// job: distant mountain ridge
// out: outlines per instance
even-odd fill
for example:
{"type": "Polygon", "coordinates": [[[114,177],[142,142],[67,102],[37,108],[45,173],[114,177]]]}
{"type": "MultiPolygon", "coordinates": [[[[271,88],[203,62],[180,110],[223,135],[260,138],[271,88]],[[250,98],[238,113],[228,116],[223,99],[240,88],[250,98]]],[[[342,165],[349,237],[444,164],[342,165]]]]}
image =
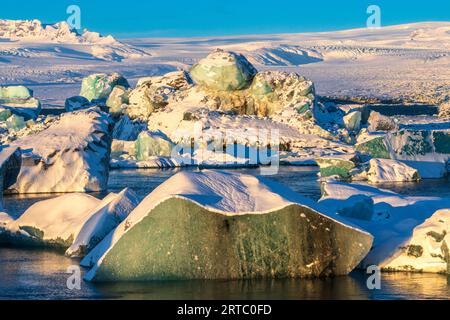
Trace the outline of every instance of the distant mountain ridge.
{"type": "Polygon", "coordinates": [[[38,20],[0,20],[0,38],[4,38],[14,40],[45,40],[53,42],[68,43],[94,43],[111,44],[119,42],[110,35],[106,36],[103,36],[96,32],[91,32],[86,29],[80,34],[74,29],[70,27],[68,23],[64,21],[53,24],[44,24],[38,20]]]}

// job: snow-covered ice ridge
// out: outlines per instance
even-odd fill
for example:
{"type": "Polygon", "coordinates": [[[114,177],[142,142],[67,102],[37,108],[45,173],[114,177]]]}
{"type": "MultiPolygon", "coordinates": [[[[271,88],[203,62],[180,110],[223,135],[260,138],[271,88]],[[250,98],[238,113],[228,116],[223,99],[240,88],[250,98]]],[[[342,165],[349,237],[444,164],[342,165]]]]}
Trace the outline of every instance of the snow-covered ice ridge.
{"type": "Polygon", "coordinates": [[[126,58],[138,58],[147,55],[145,51],[137,49],[118,41],[110,35],[104,36],[96,32],[92,32],[86,29],[80,33],[70,27],[67,22],[60,22],[53,24],[44,24],[38,20],[0,20],[0,40],[8,40],[2,46],[0,50],[0,56],[42,57],[50,54],[52,48],[56,54],[70,53],[70,50],[79,50],[78,58],[82,59],[88,52],[95,58],[111,61],[119,61],[126,58]],[[46,47],[45,44],[60,44],[64,47],[46,47]]]}
{"type": "Polygon", "coordinates": [[[0,22],[0,38],[4,38],[19,41],[35,41],[40,40],[46,42],[75,43],[87,43],[96,44],[100,43],[105,44],[111,44],[118,43],[111,35],[103,37],[98,33],[85,30],[80,34],[75,30],[72,29],[67,22],[61,22],[53,24],[44,24],[37,20],[2,20],[0,22]]]}

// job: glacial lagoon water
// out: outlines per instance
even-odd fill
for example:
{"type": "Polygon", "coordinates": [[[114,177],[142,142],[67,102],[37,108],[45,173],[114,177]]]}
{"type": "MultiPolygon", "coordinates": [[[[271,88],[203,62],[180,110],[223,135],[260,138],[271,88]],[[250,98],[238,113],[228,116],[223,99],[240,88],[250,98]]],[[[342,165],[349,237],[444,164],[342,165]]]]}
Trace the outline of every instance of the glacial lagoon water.
{"type": "MultiPolygon", "coordinates": [[[[83,282],[80,290],[69,290],[66,284],[69,274],[66,273],[68,267],[79,262],[65,257],[62,253],[46,250],[35,250],[11,248],[0,248],[0,299],[450,299],[450,278],[444,275],[392,273],[382,275],[381,290],[368,290],[366,283],[369,276],[358,270],[347,276],[330,279],[261,280],[243,281],[168,281],[139,283],[94,284],[83,282]]],[[[199,170],[191,168],[167,170],[117,170],[110,173],[109,191],[116,192],[128,187],[135,190],[142,199],[161,183],[180,170],[199,170]]],[[[293,190],[316,200],[320,198],[320,185],[317,180],[317,167],[281,167],[278,174],[269,178],[289,186],[293,190]]],[[[426,180],[419,183],[392,183],[377,186],[403,194],[422,196],[450,196],[450,179],[426,180]]],[[[29,195],[25,196],[5,196],[5,210],[18,218],[32,203],[58,195],[29,195]]],[[[244,173],[258,175],[260,169],[234,169],[244,173]]],[[[105,194],[93,194],[101,198],[105,194]]]]}

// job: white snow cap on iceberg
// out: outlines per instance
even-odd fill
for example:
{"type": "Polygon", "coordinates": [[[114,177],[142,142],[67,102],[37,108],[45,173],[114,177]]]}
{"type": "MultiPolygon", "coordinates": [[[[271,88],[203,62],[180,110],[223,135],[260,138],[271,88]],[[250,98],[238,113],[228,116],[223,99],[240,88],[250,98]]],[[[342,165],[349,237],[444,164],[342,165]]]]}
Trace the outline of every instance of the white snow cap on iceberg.
{"type": "Polygon", "coordinates": [[[64,195],[59,197],[35,203],[19,219],[7,223],[3,231],[10,235],[14,242],[35,244],[41,246],[50,245],[65,248],[70,247],[65,254],[73,257],[82,256],[90,250],[121,222],[125,219],[138,203],[136,195],[128,188],[117,194],[111,193],[101,201],[89,195],[77,193],[64,195]],[[15,238],[14,234],[20,235],[15,238]]]}

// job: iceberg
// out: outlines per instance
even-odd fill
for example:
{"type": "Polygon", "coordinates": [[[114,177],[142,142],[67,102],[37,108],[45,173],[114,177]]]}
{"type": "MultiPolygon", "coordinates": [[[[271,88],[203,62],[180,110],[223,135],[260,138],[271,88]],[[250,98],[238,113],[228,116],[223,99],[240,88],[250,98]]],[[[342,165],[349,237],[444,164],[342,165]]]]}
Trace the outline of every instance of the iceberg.
{"type": "Polygon", "coordinates": [[[389,149],[387,144],[385,140],[385,134],[363,133],[358,138],[358,142],[355,147],[356,151],[374,158],[390,159],[391,157],[389,149]]]}
{"type": "Polygon", "coordinates": [[[24,117],[26,120],[33,119],[37,118],[41,111],[41,104],[39,100],[33,97],[33,91],[25,86],[6,86],[4,87],[0,87],[0,104],[2,107],[2,109],[6,109],[18,116],[24,117]]]}
{"type": "Polygon", "coordinates": [[[359,131],[361,126],[362,117],[362,113],[359,111],[352,111],[343,117],[343,120],[346,127],[349,131],[359,131]]]}
{"type": "Polygon", "coordinates": [[[389,131],[393,131],[398,129],[398,126],[396,122],[391,118],[374,111],[371,111],[369,116],[368,123],[369,124],[368,128],[370,132],[389,131]]]}
{"type": "Polygon", "coordinates": [[[361,229],[355,227],[338,216],[331,218],[313,201],[303,197],[281,185],[258,177],[228,172],[206,170],[199,172],[181,172],[172,177],[148,195],[132,213],[82,260],[81,266],[93,267],[84,278],[89,281],[137,281],[160,280],[280,278],[343,275],[349,273],[366,255],[372,244],[372,236],[361,229]]]}
{"type": "MultiPolygon", "coordinates": [[[[3,209],[3,190],[7,189],[17,181],[17,177],[20,171],[22,161],[21,156],[21,152],[19,148],[4,146],[0,146],[0,208],[0,213],[3,209]]],[[[5,218],[0,217],[0,223],[5,218]]]]}
{"type": "Polygon", "coordinates": [[[75,96],[69,98],[65,100],[65,110],[68,112],[85,109],[89,108],[91,104],[89,100],[86,98],[82,96],[75,96]]]}
{"type": "Polygon", "coordinates": [[[185,71],[176,71],[170,72],[165,74],[161,76],[156,76],[140,78],[137,83],[136,87],[147,86],[147,87],[151,86],[156,87],[166,86],[174,88],[176,90],[184,90],[189,88],[193,83],[191,78],[189,74],[185,71]]]}
{"type": "Polygon", "coordinates": [[[202,100],[208,105],[209,109],[214,110],[231,111],[241,115],[253,115],[261,117],[272,117],[277,116],[281,122],[288,120],[290,116],[278,115],[286,109],[292,112],[296,117],[300,117],[303,122],[314,117],[315,95],[315,90],[313,82],[295,73],[291,73],[276,71],[264,71],[256,74],[249,87],[241,90],[218,91],[203,87],[200,87],[199,92],[194,92],[193,96],[200,94],[204,96],[202,100]]]}
{"type": "Polygon", "coordinates": [[[92,196],[85,194],[68,194],[52,199],[38,202],[31,206],[21,217],[14,221],[8,223],[6,227],[0,229],[0,242],[2,243],[25,246],[51,247],[67,249],[72,243],[76,235],[75,230],[80,229],[83,223],[87,218],[87,213],[97,206],[100,201],[92,196]]]}
{"type": "Polygon", "coordinates": [[[0,87],[0,100],[7,99],[17,99],[26,100],[33,97],[33,91],[30,89],[24,86],[7,86],[3,87],[0,87]]]}
{"type": "Polygon", "coordinates": [[[8,109],[3,107],[0,107],[0,121],[5,121],[10,117],[12,116],[12,112],[8,109]]]}
{"type": "Polygon", "coordinates": [[[101,201],[87,194],[68,194],[55,198],[38,202],[33,205],[17,220],[8,222],[6,226],[0,229],[0,242],[23,246],[38,247],[48,247],[67,250],[66,255],[73,257],[82,257],[94,247],[111,231],[128,216],[138,203],[137,196],[131,191],[126,189],[118,194],[111,193],[101,201]]]}
{"type": "Polygon", "coordinates": [[[0,204],[0,229],[6,225],[7,224],[13,221],[14,219],[6,213],[5,212],[1,212],[3,210],[1,202],[0,204]]]}
{"type": "Polygon", "coordinates": [[[18,116],[14,114],[6,120],[6,127],[11,131],[19,131],[27,126],[24,118],[20,116],[18,116]]]}
{"type": "Polygon", "coordinates": [[[126,189],[118,194],[111,193],[100,202],[92,211],[89,215],[89,219],[84,222],[83,225],[71,246],[66,251],[66,255],[73,257],[82,257],[89,252],[107,235],[120,224],[139,203],[139,200],[136,194],[130,189],[126,189]]]}
{"type": "Polygon", "coordinates": [[[100,73],[98,74],[93,74],[88,76],[83,79],[81,88],[80,95],[84,97],[90,101],[95,100],[104,100],[108,99],[109,95],[113,91],[114,87],[118,85],[126,88],[130,87],[127,80],[122,76],[117,73],[108,74],[100,73]]]}
{"type": "Polygon", "coordinates": [[[341,154],[337,155],[331,155],[315,159],[320,168],[320,174],[321,178],[336,176],[342,179],[351,179],[351,170],[355,168],[358,161],[357,156],[353,154],[341,154]]]}
{"type": "Polygon", "coordinates": [[[89,192],[106,190],[108,180],[112,126],[109,116],[96,108],[62,114],[60,118],[43,131],[16,140],[10,145],[22,148],[22,166],[16,183],[10,188],[12,192],[23,193],[89,192]]]}
{"type": "Polygon", "coordinates": [[[331,182],[323,185],[324,195],[319,203],[332,212],[342,207],[351,206],[354,202],[353,198],[357,196],[363,196],[371,198],[374,202],[373,211],[373,216],[371,220],[357,219],[349,219],[355,224],[371,233],[374,237],[373,247],[369,253],[363,260],[360,267],[365,268],[372,265],[378,265],[384,271],[428,272],[441,273],[448,273],[449,268],[448,257],[448,234],[450,226],[450,199],[435,197],[410,197],[362,184],[349,184],[338,182],[331,182]]]}
{"type": "Polygon", "coordinates": [[[201,60],[192,67],[190,71],[190,75],[196,84],[212,90],[223,91],[230,91],[243,89],[249,86],[257,71],[249,61],[242,55],[217,49],[211,53],[205,58],[201,60]]]}
{"type": "Polygon", "coordinates": [[[367,174],[368,180],[371,182],[402,182],[419,181],[421,178],[419,172],[415,169],[402,162],[394,160],[386,159],[371,159],[369,163],[369,170],[367,174]]]}
{"type": "Polygon", "coordinates": [[[1,191],[8,189],[12,185],[16,182],[22,164],[21,151],[19,148],[15,147],[4,146],[0,146],[0,180],[2,188],[1,191]]]}
{"type": "Polygon", "coordinates": [[[384,270],[395,271],[420,272],[450,274],[450,209],[443,209],[436,212],[423,223],[414,228],[412,235],[384,265],[384,270]]]}
{"type": "Polygon", "coordinates": [[[361,113],[361,124],[367,124],[370,116],[371,112],[368,106],[367,105],[357,104],[346,104],[342,105],[340,104],[336,105],[335,103],[331,103],[331,108],[339,110],[340,112],[344,114],[344,116],[357,111],[361,113]]]}
{"type": "Polygon", "coordinates": [[[146,124],[139,122],[130,120],[129,116],[123,115],[115,124],[113,132],[113,139],[120,140],[131,141],[135,141],[138,137],[139,133],[146,130],[147,128],[146,124]]]}
{"type": "Polygon", "coordinates": [[[129,102],[129,93],[127,89],[127,88],[118,85],[116,86],[115,86],[108,98],[106,102],[106,105],[109,109],[109,113],[115,115],[119,115],[123,114],[123,113],[126,108],[126,106],[129,102]]]}
{"type": "Polygon", "coordinates": [[[137,160],[142,161],[148,160],[153,157],[158,156],[167,157],[171,157],[172,153],[172,150],[175,146],[168,137],[161,132],[155,132],[145,131],[140,133],[137,140],[136,139],[135,148],[136,156],[137,160]]]}
{"type": "Polygon", "coordinates": [[[187,72],[183,71],[176,71],[165,74],[161,76],[147,77],[139,79],[136,88],[129,93],[129,104],[126,111],[129,117],[133,119],[142,118],[146,119],[156,110],[166,107],[177,92],[186,90],[190,88],[192,84],[192,80],[187,72]]]}
{"type": "Polygon", "coordinates": [[[154,86],[147,82],[142,85],[131,91],[129,97],[129,106],[127,107],[126,114],[132,119],[142,118],[145,119],[149,117],[154,111],[162,109],[168,105],[170,97],[174,94],[176,89],[172,87],[168,86],[154,86]]]}
{"type": "Polygon", "coordinates": [[[438,178],[443,177],[446,173],[445,165],[450,159],[450,131],[447,123],[440,123],[435,125],[408,125],[398,130],[385,133],[371,133],[363,132],[358,138],[358,142],[355,147],[356,151],[374,158],[398,160],[418,170],[422,178],[438,178]]]}
{"type": "Polygon", "coordinates": [[[247,102],[247,109],[253,105],[254,112],[251,113],[252,110],[247,110],[246,114],[252,114],[263,116],[270,116],[287,108],[294,108],[298,114],[309,114],[312,118],[314,115],[313,107],[314,103],[315,88],[313,82],[295,73],[291,73],[276,71],[264,71],[256,74],[248,91],[252,99],[247,102]]]}

